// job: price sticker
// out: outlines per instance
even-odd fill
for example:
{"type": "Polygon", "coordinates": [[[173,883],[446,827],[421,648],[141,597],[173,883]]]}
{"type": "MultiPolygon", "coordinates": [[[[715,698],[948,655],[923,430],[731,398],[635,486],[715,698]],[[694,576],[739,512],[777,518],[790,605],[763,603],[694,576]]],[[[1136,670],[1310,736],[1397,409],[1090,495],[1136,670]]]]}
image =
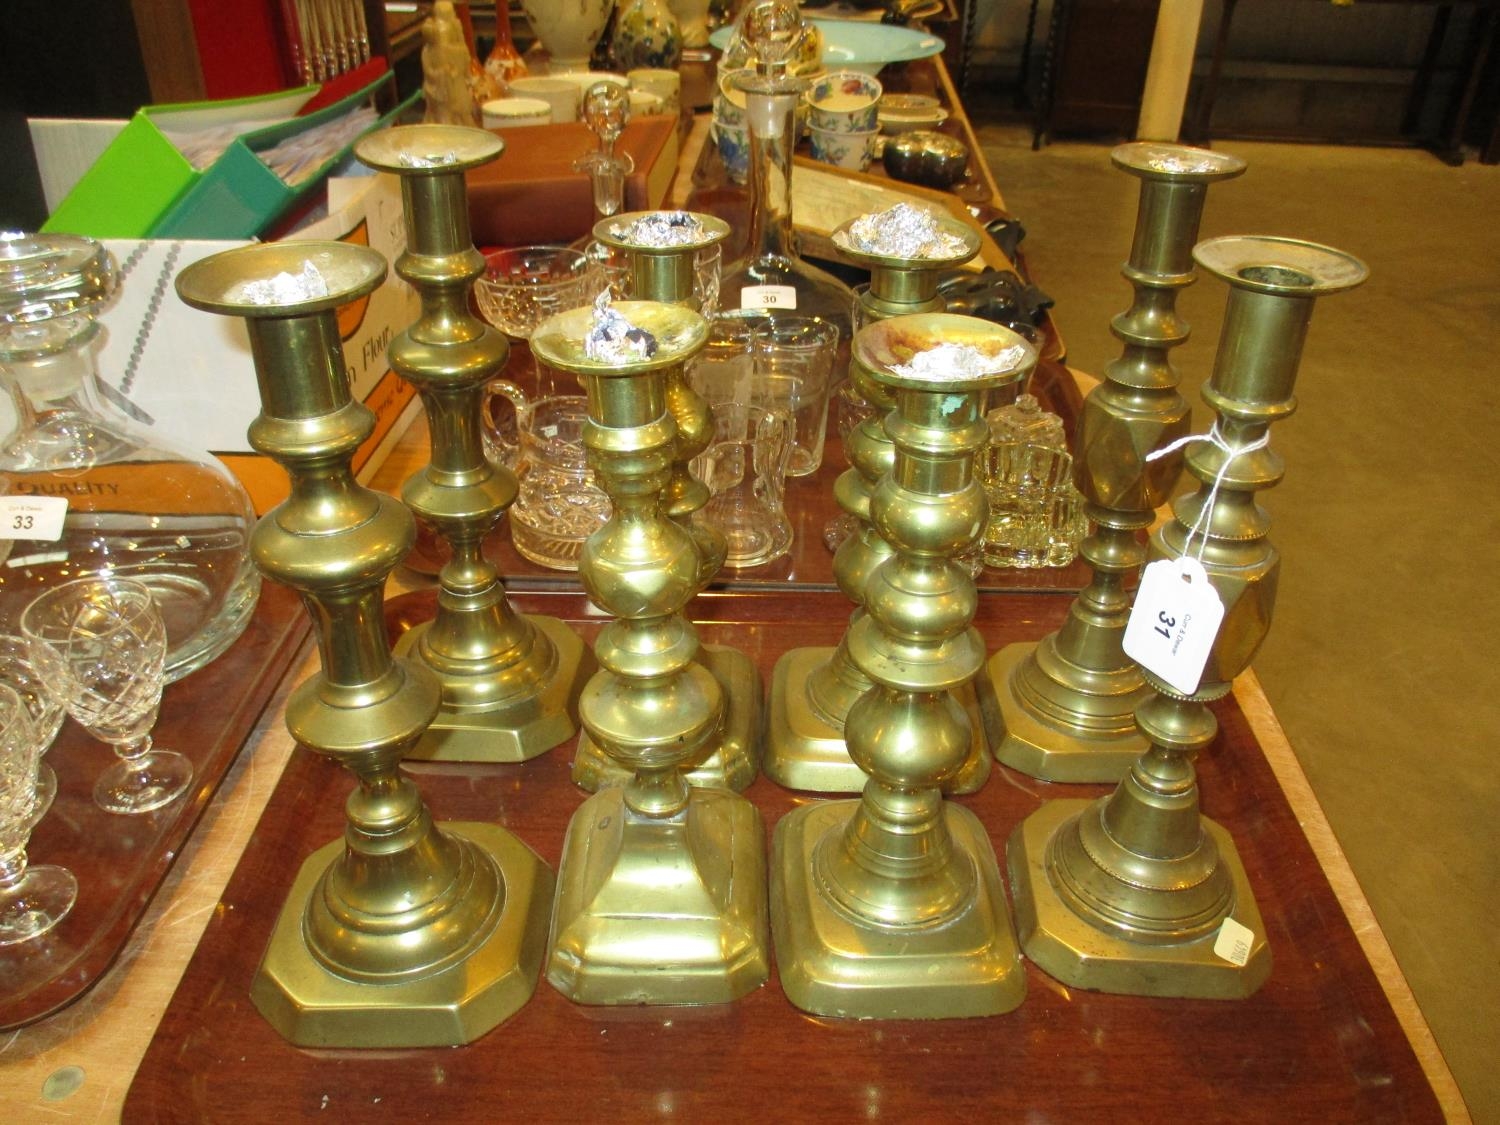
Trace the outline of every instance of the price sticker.
{"type": "Polygon", "coordinates": [[[1147,670],[1187,696],[1196,691],[1224,614],[1223,606],[1201,563],[1190,557],[1154,561],[1145,568],[1123,639],[1124,651],[1147,670]]]}
{"type": "Polygon", "coordinates": [[[1238,967],[1243,967],[1248,961],[1255,942],[1255,935],[1253,931],[1231,917],[1226,917],[1220,928],[1214,944],[1214,954],[1238,967]]]}
{"type": "Polygon", "coordinates": [[[741,288],[740,309],[793,309],[797,307],[796,291],[794,287],[781,285],[760,285],[741,288]]]}
{"type": "Polygon", "coordinates": [[[54,542],[61,538],[68,506],[68,500],[58,497],[22,496],[0,496],[0,539],[54,542]]]}

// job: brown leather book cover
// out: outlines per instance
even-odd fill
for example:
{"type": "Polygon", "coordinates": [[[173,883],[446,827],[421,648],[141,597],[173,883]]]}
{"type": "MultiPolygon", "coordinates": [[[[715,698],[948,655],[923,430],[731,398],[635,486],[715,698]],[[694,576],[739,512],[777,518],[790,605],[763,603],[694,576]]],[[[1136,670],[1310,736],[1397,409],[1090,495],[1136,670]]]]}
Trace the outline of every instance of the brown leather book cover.
{"type": "MultiPolygon", "coordinates": [[[[589,232],[595,217],[588,175],[572,170],[575,160],[596,148],[596,138],[582,122],[494,130],[507,142],[501,158],[466,174],[473,241],[480,247],[569,242],[589,232]]],[[[629,121],[615,149],[619,153],[628,153],[634,160],[634,172],[626,179],[624,209],[628,211],[659,207],[668,192],[679,154],[678,117],[649,114],[629,121]]]]}

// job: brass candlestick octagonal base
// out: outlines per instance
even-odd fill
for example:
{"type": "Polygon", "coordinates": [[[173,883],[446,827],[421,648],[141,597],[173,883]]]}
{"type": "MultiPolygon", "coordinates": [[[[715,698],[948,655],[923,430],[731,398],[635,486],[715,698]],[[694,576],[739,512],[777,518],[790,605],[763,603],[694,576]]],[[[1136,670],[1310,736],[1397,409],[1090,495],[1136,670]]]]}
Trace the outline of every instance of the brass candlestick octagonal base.
{"type": "MultiPolygon", "coordinates": [[[[1218,852],[1218,863],[1233,903],[1228,915],[1255,935],[1246,962],[1239,966],[1214,952],[1218,927],[1193,940],[1155,943],[1127,940],[1087,922],[1063,900],[1048,873],[1048,853],[1076,818],[1099,814],[1099,802],[1084,800],[1049,801],[1014,829],[1007,850],[1016,924],[1026,956],[1055,979],[1074,987],[1120,994],[1205,999],[1239,999],[1251,995],[1267,980],[1272,964],[1264,925],[1231,836],[1223,827],[1205,817],[1198,821],[1218,852]]],[[[1132,893],[1125,871],[1116,874],[1122,905],[1132,893]]]]}
{"type": "MultiPolygon", "coordinates": [[[[723,692],[724,708],[721,726],[702,751],[682,767],[683,778],[692,786],[724,788],[742,793],[754,780],[760,768],[759,739],[762,724],[760,674],[753,661],[743,652],[726,646],[702,644],[695,659],[712,674],[723,692]]],[[[633,774],[601,750],[585,730],[580,735],[572,772],[573,782],[591,792],[627,783],[633,774]]]]}
{"type": "Polygon", "coordinates": [[[944,804],[944,818],[957,853],[974,857],[975,891],[957,912],[923,925],[895,926],[874,925],[836,907],[817,887],[818,851],[837,846],[859,801],[838,801],[805,806],[783,817],[775,831],[771,899],[779,978],[788,998],[800,1009],[818,1015],[853,1018],[960,1018],[1002,1014],[1018,1007],[1026,993],[1026,976],[1008,914],[994,853],[980,820],[962,806],[944,804]]]}
{"type": "Polygon", "coordinates": [[[533,993],[545,953],[549,907],[555,879],[544,863],[512,834],[496,825],[474,822],[444,822],[444,835],[464,853],[460,869],[477,888],[502,889],[485,921],[451,967],[434,972],[429,965],[415,974],[394,972],[386,979],[353,980],[329,971],[312,953],[302,933],[305,908],[345,849],[343,840],[332,842],[311,855],[303,865],[282,910],[250,992],[255,1006],[281,1035],[297,1046],[410,1048],[470,1043],[518,1011],[533,993]]]}
{"type": "Polygon", "coordinates": [[[610,788],[591,796],[570,821],[560,869],[569,872],[556,901],[547,978],[564,995],[583,1004],[707,1004],[731,1001],[761,986],[769,974],[769,931],[764,890],[766,877],[762,825],[758,812],[745,800],[722,790],[696,789],[683,810],[671,817],[645,817],[629,808],[622,788],[610,788]]]}
{"type": "Polygon", "coordinates": [[[1050,681],[1047,693],[1027,692],[1027,677],[1045,675],[1040,668],[1062,662],[1053,634],[1039,642],[1023,642],[1004,646],[991,657],[978,683],[984,726],[998,760],[1033,777],[1072,783],[1117,781],[1149,746],[1134,724],[1134,710],[1151,695],[1136,666],[1100,671],[1071,666],[1070,675],[1050,681]],[[1035,709],[1022,703],[1023,698],[1031,698],[1035,709]]]}
{"type": "MultiPolygon", "coordinates": [[[[806,688],[809,677],[831,663],[835,650],[832,646],[793,649],[779,658],[773,672],[768,708],[768,746],[776,748],[763,764],[765,774],[784,787],[809,792],[859,793],[869,777],[849,756],[842,725],[833,723],[819,712],[806,688]]],[[[958,772],[941,787],[946,794],[978,793],[988,779],[992,768],[981,706],[973,684],[965,684],[951,693],[969,717],[972,736],[970,751],[958,772]]]]}
{"type": "MultiPolygon", "coordinates": [[[[516,763],[534,758],[573,736],[578,699],[593,662],[581,638],[559,620],[543,616],[520,615],[547,655],[545,661],[502,661],[500,670],[479,673],[470,668],[433,667],[443,681],[443,703],[437,717],[409,758],[421,760],[516,763]]],[[[400,636],[393,649],[398,656],[410,656],[418,651],[436,621],[422,623],[400,636]]],[[[429,649],[428,666],[435,664],[429,649]]]]}

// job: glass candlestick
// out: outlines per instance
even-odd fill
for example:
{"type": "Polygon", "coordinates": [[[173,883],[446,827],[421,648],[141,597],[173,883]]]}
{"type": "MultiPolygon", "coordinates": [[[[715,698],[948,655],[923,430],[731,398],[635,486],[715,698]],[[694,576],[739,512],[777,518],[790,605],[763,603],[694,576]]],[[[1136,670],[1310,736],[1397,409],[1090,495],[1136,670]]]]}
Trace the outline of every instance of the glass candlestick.
{"type": "Polygon", "coordinates": [[[552,317],[534,332],[531,345],[546,363],[581,377],[590,403],[585,439],[593,466],[615,506],[610,519],[586,544],[579,573],[592,601],[615,616],[594,642],[600,669],[585,688],[579,710],[587,739],[631,774],[626,784],[603,789],[586,800],[572,818],[564,846],[547,970],[549,982],[576,1002],[594,1004],[702,1004],[731,1000],[761,985],[769,973],[763,832],[756,807],[728,789],[688,786],[681,772],[687,762],[704,758],[724,726],[725,696],[716,678],[694,658],[699,642],[683,610],[700,582],[701,557],[691,535],[663,512],[663,496],[675,454],[676,428],[667,406],[664,371],[691,358],[707,340],[707,321],[684,306],[633,300],[612,306],[643,350],[635,356],[594,349],[604,316],[599,309],[577,309],[552,317]]]}
{"type": "Polygon", "coordinates": [[[469,311],[469,290],[486,266],[470,237],[464,174],[499,157],[504,143],[491,132],[450,126],[420,125],[384,130],[362,139],[355,147],[360,161],[401,178],[408,244],[395,269],[421,295],[422,315],[390,344],[391,368],[419,389],[431,431],[431,462],[405,482],[401,495],[408,506],[449,543],[450,557],[440,572],[436,617],[404,633],[397,645],[398,655],[410,654],[437,675],[443,687],[443,707],[411,757],[436,760],[517,762],[535,757],[572,737],[577,727],[570,714],[583,679],[584,642],[556,618],[521,615],[511,607],[498,572],[484,554],[483,543],[517,498],[515,474],[485,457],[481,412],[487,384],[504,370],[510,346],[505,337],[469,311]]]}
{"type": "Polygon", "coordinates": [[[1045,781],[1110,782],[1118,780],[1147,747],[1134,716],[1151,692],[1137,667],[1121,648],[1131,600],[1126,584],[1145,562],[1145,549],[1136,539],[1171,495],[1181,472],[1181,451],[1148,462],[1148,455],[1189,432],[1190,408],[1177,389],[1180,378],[1170,353],[1188,339],[1189,327],[1176,311],[1177,294],[1196,279],[1191,257],[1209,185],[1241,175],[1246,164],[1235,156],[1176,145],[1142,142],[1116,147],[1111,156],[1116,167],[1140,180],[1140,196],[1131,254],[1122,272],[1134,289],[1131,307],[1115,317],[1110,328],[1124,346],[1121,355],[1106,366],[1103,381],[1087,395],[1074,445],[1074,474],[1095,532],[1081,543],[1081,552],[1092,568],[1092,582],[1075,598],[1063,627],[1039,641],[1013,643],[994,654],[979,682],[989,740],[999,761],[1045,781]]]}
{"type": "Polygon", "coordinates": [[[553,874],[509,831],[488,822],[435,823],[416,786],[398,767],[440,708],[441,685],[421,664],[392,657],[384,632],[382,605],[385,580],[415,542],[414,518],[402,503],[357,484],[350,459],[374,428],[374,413],[351,398],[336,310],[371,293],[387,275],[379,253],[347,243],[279,242],[240,248],[202,259],[179,274],[177,291],[190,306],[246,319],[263,407],[250,432],[253,447],[282,463],[291,479],[291,497],[259,522],[252,537],[253,556],[264,573],[298,591],[314,620],[323,667],[290,696],[286,726],[299,743],[348,767],[359,783],[347,802],[345,834],[307,857],[295,878],[251,987],[251,1000],[278,1032],[296,1045],[315,1047],[404,1047],[456,1045],[474,1040],[518,1010],[532,994],[543,957],[553,874]],[[289,278],[300,279],[290,293],[279,292],[289,278]]]}
{"type": "MultiPolygon", "coordinates": [[[[768,709],[768,738],[763,768],[767,775],[788,788],[826,792],[860,792],[867,777],[848,755],[844,727],[851,706],[872,686],[850,656],[847,631],[836,647],[805,647],[790,650],[779,659],[773,673],[768,709]]],[[[834,574],[840,588],[855,606],[849,629],[862,618],[867,579],[893,552],[870,518],[871,497],[894,460],[894,445],[886,430],[886,416],[895,403],[889,388],[873,377],[854,354],[848,368],[851,383],[870,413],[852,429],[846,451],[851,467],[838,478],[834,493],[856,530],[841,543],[834,557],[834,574]]],[[[951,218],[932,216],[934,229],[947,243],[940,252],[904,255],[871,248],[850,232],[869,217],[863,216],[841,225],[832,238],[841,255],[871,271],[870,287],[861,294],[857,320],[868,326],[894,317],[943,311],[944,303],[937,290],[941,271],[962,265],[980,251],[980,236],[972,227],[951,218]]],[[[990,762],[974,689],[966,684],[960,691],[962,705],[970,712],[974,740],[963,767],[947,781],[949,792],[976,792],[990,775],[990,762]]]]}
{"type": "Polygon", "coordinates": [[[1316,298],[1360,285],[1368,274],[1363,264],[1341,251],[1286,238],[1236,237],[1204,241],[1193,253],[1200,266],[1231,285],[1214,371],[1202,394],[1217,415],[1214,441],[1195,442],[1185,460],[1200,487],[1174,504],[1174,518],[1152,534],[1152,558],[1198,557],[1225,611],[1196,691],[1177,691],[1151,671],[1144,674],[1151,693],[1135,715],[1147,747],[1112,794],[1098,800],[1050,800],[1013,830],[1007,850],[1018,927],[1027,957],[1068,985],[1116,993],[1203,998],[1241,998],[1257,991],[1271,970],[1266,929],[1233,841],[1224,827],[1201,815],[1193,758],[1214,741],[1218,724],[1208,704],[1226,695],[1269,631],[1281,556],[1267,539],[1269,518],[1255,494],[1280,482],[1283,458],[1265,444],[1270,425],[1292,413],[1301,349],[1316,298]],[[1220,952],[1222,939],[1232,945],[1243,942],[1233,958],[1220,952]]]}
{"type": "Polygon", "coordinates": [[[892,318],[861,329],[854,342],[854,359],[896,398],[886,426],[895,446],[893,465],[872,497],[871,518],[894,552],[868,579],[864,615],[848,630],[848,652],[873,685],[850,709],[845,727],[850,756],[869,777],[860,800],[808,804],[784,816],[775,830],[772,913],[779,978],[790,1002],[813,1014],[860,1018],[956,1018],[1006,1013],[1024,999],[1026,981],[994,854],[982,824],[970,811],[943,798],[942,784],[960,769],[972,746],[971,720],[952,695],[984,665],[984,641],[971,623],[978,597],[971,578],[954,560],[982,535],[987,501],[974,473],[974,458],[989,438],[982,400],[996,386],[1018,383],[1035,363],[1035,350],[1018,335],[990,322],[943,313],[892,318]]]}

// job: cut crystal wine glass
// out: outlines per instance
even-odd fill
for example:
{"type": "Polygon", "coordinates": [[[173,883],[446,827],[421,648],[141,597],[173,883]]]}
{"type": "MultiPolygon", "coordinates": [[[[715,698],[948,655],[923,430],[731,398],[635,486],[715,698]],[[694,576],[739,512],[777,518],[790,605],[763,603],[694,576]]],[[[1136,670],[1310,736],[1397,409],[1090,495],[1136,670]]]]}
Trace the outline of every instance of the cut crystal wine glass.
{"type": "Polygon", "coordinates": [[[77,881],[67,869],[53,865],[29,866],[25,849],[31,831],[44,812],[36,795],[37,768],[42,744],[25,702],[11,685],[0,682],[0,947],[37,938],[54,928],[71,910],[77,898],[77,881]]]}
{"type": "Polygon", "coordinates": [[[31,603],[21,615],[21,628],[34,664],[63,697],[68,712],[95,737],[114,745],[120,759],[100,776],[94,787],[95,802],[106,811],[124,814],[146,813],[168,804],[187,790],[193,778],[192,762],[178,753],[153,748],[150,732],[155,723],[163,690],[166,637],[163,621],[148,587],[134,580],[114,576],[76,580],[48,590],[31,603]]]}

